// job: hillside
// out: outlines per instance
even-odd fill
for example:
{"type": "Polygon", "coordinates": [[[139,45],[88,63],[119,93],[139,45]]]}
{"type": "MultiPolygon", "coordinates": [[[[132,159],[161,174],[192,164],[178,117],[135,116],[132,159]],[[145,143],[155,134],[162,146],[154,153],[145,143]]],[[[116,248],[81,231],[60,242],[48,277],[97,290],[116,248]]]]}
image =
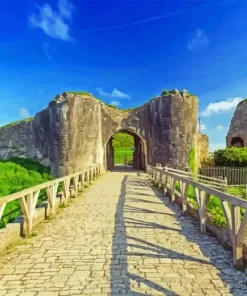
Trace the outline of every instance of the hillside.
{"type": "MultiPolygon", "coordinates": [[[[16,158],[12,158],[6,161],[0,160],[0,197],[8,195],[39,184],[48,181],[52,179],[52,177],[49,173],[49,169],[39,164],[32,160],[26,159],[16,158]]],[[[19,201],[14,201],[7,204],[1,221],[0,222],[0,228],[3,227],[6,223],[10,222],[15,218],[21,214],[19,201]]],[[[39,198],[38,204],[40,204],[46,197],[45,193],[41,191],[39,198]]]]}

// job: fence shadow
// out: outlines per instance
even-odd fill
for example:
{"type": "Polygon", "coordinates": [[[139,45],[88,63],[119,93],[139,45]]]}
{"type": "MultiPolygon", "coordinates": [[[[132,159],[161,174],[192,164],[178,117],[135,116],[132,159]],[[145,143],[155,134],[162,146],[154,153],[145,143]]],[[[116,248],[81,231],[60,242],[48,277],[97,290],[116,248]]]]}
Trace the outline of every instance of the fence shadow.
{"type": "Polygon", "coordinates": [[[185,236],[187,240],[198,245],[202,254],[209,259],[210,263],[215,266],[218,272],[217,276],[223,282],[224,282],[232,296],[247,295],[247,279],[244,273],[240,271],[235,270],[234,268],[232,251],[228,249],[223,248],[221,243],[214,235],[210,233],[204,234],[200,233],[199,228],[199,222],[194,218],[188,214],[183,213],[180,206],[176,204],[171,204],[168,196],[164,197],[162,192],[158,189],[152,186],[150,181],[150,187],[158,199],[163,202],[164,206],[168,207],[174,214],[181,228],[181,235],[185,236]]]}
{"type": "MultiPolygon", "coordinates": [[[[125,175],[123,179],[115,216],[115,228],[113,237],[112,252],[112,257],[110,269],[111,283],[111,291],[110,295],[114,296],[123,294],[128,295],[156,295],[183,296],[183,293],[178,294],[171,290],[168,285],[166,288],[162,283],[153,278],[149,279],[143,275],[133,270],[133,262],[139,258],[149,258],[162,260],[179,259],[192,264],[200,264],[201,268],[198,272],[208,271],[202,267],[215,266],[217,270],[217,275],[213,280],[220,280],[225,283],[229,291],[233,296],[246,295],[246,276],[241,272],[233,269],[232,257],[231,252],[224,249],[215,237],[204,235],[199,232],[199,223],[191,217],[183,215],[178,206],[171,205],[168,197],[163,197],[163,193],[152,186],[150,181],[144,181],[131,175],[125,175]],[[186,240],[198,246],[205,259],[201,259],[163,247],[152,242],[147,239],[141,239],[130,234],[133,228],[137,229],[136,234],[140,230],[150,231],[154,229],[161,231],[175,232],[186,238],[186,240]],[[152,222],[144,221],[138,216],[126,217],[126,213],[135,213],[152,215],[157,214],[165,219],[166,215],[174,218],[180,228],[178,229],[161,225],[157,222],[152,222]],[[144,186],[149,188],[157,198],[157,202],[150,201],[139,198],[132,198],[128,196],[129,192],[134,193],[135,189],[144,188],[144,186]],[[171,213],[167,214],[154,210],[141,208],[141,203],[152,206],[152,203],[157,204],[162,204],[170,209],[171,213]],[[140,203],[140,206],[136,207],[129,205],[130,201],[140,203]],[[150,288],[156,292],[149,294],[150,288]],[[139,292],[140,288],[147,287],[139,292]]],[[[220,284],[217,290],[223,289],[220,284]]],[[[205,273],[205,282],[208,279],[205,273]]],[[[224,295],[225,291],[218,295],[224,295]]],[[[215,289],[211,288],[212,293],[215,289]]]]}
{"type": "MultiPolygon", "coordinates": [[[[137,274],[132,273],[128,271],[128,259],[132,256],[139,256],[135,253],[128,253],[128,248],[132,245],[127,243],[127,235],[126,230],[127,224],[125,216],[124,218],[125,209],[126,195],[128,183],[128,178],[131,178],[126,175],[123,179],[121,186],[121,190],[118,201],[116,209],[115,220],[115,228],[113,237],[112,252],[112,259],[110,268],[111,280],[111,293],[110,295],[114,296],[124,294],[137,296],[138,295],[144,295],[146,296],[151,294],[139,292],[134,291],[131,282],[133,281],[137,282],[137,286],[143,284],[150,288],[154,289],[159,292],[169,296],[180,296],[165,288],[160,285],[137,274]]],[[[158,225],[151,225],[151,227],[155,227],[158,225]]]]}

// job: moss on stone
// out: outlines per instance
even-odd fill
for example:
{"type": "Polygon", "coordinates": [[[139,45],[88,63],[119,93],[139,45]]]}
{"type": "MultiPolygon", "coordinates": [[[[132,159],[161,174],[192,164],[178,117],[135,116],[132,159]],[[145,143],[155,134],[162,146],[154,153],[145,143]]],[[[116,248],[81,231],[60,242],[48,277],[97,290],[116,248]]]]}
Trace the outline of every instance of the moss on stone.
{"type": "Polygon", "coordinates": [[[12,126],[18,124],[22,122],[28,122],[33,120],[35,118],[33,117],[28,117],[30,118],[25,118],[25,119],[12,122],[0,127],[0,129],[1,129],[12,126]]]}
{"type": "Polygon", "coordinates": [[[188,165],[190,169],[191,172],[195,174],[197,173],[197,169],[196,154],[196,148],[194,147],[192,147],[189,152],[188,155],[188,165]]]}
{"type": "Polygon", "coordinates": [[[243,100],[239,102],[238,106],[244,103],[247,103],[247,98],[243,99],[243,100]]]}
{"type": "MultiPolygon", "coordinates": [[[[131,108],[120,108],[112,104],[108,104],[101,100],[102,99],[97,98],[93,95],[90,93],[83,91],[67,91],[66,93],[70,94],[79,95],[86,95],[99,101],[103,103],[107,106],[114,109],[122,111],[127,112],[135,111],[143,106],[143,105],[137,107],[131,108]]],[[[177,94],[179,94],[179,92],[177,89],[169,90],[163,89],[161,93],[161,96],[167,96],[177,94]]],[[[155,100],[159,98],[159,96],[156,96],[152,98],[151,97],[150,102],[155,100]]],[[[196,96],[188,92],[187,97],[196,97],[196,96]]],[[[60,96],[56,96],[52,101],[56,101],[56,99],[60,96]]]]}
{"type": "Polygon", "coordinates": [[[70,91],[66,93],[69,93],[67,94],[81,95],[87,95],[92,97],[93,95],[90,93],[84,91],[78,92],[74,91],[70,91]]]}

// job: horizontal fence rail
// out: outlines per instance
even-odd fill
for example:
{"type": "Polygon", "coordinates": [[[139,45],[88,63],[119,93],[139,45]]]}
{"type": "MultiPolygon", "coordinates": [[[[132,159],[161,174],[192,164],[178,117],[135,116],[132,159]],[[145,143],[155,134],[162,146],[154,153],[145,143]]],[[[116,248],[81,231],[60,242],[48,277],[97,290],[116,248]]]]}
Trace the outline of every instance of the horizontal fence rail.
{"type": "Polygon", "coordinates": [[[227,189],[227,179],[215,178],[210,177],[199,174],[194,174],[190,172],[182,171],[167,167],[162,167],[162,169],[167,170],[167,171],[187,178],[192,180],[196,180],[199,183],[204,184],[210,187],[215,188],[219,190],[224,191],[227,189]]]}
{"type": "Polygon", "coordinates": [[[227,180],[228,185],[237,185],[246,184],[247,182],[247,168],[245,167],[231,167],[211,166],[206,166],[200,168],[200,174],[206,176],[211,177],[222,178],[226,178],[227,180]]]}
{"type": "Polygon", "coordinates": [[[100,174],[100,165],[98,164],[86,170],[71,174],[57,179],[40,184],[6,196],[0,198],[0,222],[7,204],[13,201],[18,200],[20,204],[21,210],[25,220],[26,225],[25,234],[27,237],[31,235],[33,221],[35,214],[37,203],[41,190],[45,190],[47,196],[49,207],[50,207],[51,215],[55,215],[55,206],[56,198],[60,195],[62,195],[63,204],[67,205],[69,199],[72,195],[72,191],[75,198],[78,194],[78,191],[84,188],[85,183],[93,183],[95,177],[100,174]],[[62,190],[61,192],[58,192],[58,187],[61,186],[62,190]]]}
{"type": "Polygon", "coordinates": [[[182,206],[183,213],[187,210],[188,200],[188,190],[191,185],[194,191],[198,207],[198,211],[200,224],[200,230],[202,233],[206,233],[206,220],[207,210],[211,195],[219,199],[225,216],[230,238],[232,243],[234,264],[239,265],[243,265],[243,252],[242,248],[245,237],[247,225],[247,201],[210,187],[207,185],[200,183],[192,178],[164,169],[147,165],[147,172],[152,180],[160,186],[164,190],[164,194],[169,194],[172,202],[175,201],[175,195],[179,196],[182,206]],[[242,218],[241,218],[240,208],[244,209],[244,213],[242,218]],[[180,192],[176,190],[176,185],[179,184],[180,192]]]}

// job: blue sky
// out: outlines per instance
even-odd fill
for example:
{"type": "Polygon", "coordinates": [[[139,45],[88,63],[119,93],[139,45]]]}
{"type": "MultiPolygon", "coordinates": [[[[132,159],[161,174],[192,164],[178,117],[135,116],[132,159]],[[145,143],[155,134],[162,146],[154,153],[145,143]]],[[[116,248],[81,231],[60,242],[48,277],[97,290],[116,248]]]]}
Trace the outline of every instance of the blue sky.
{"type": "Polygon", "coordinates": [[[73,0],[33,1],[1,0],[0,16],[0,92],[1,96],[0,113],[0,125],[33,115],[47,106],[48,102],[58,94],[67,91],[88,91],[108,103],[114,103],[124,108],[138,106],[161,92],[162,89],[185,89],[198,96],[202,131],[209,135],[211,151],[225,146],[225,139],[232,116],[238,102],[247,96],[247,68],[245,64],[247,57],[247,34],[246,1],[133,1],[93,1],[73,0]]]}

